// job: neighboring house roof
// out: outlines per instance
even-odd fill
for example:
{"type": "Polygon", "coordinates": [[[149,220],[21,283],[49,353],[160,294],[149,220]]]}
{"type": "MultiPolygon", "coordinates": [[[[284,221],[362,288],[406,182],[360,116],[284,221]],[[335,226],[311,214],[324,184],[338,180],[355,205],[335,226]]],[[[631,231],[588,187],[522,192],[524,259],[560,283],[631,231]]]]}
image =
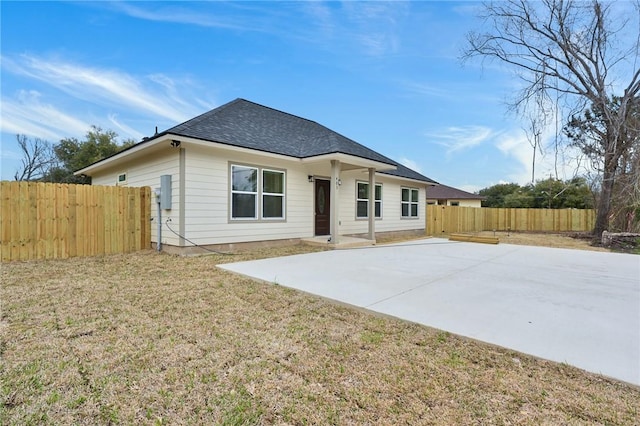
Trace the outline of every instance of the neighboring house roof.
{"type": "Polygon", "coordinates": [[[329,154],[341,153],[395,166],[395,170],[378,171],[387,174],[436,184],[433,180],[386,157],[348,138],[313,121],[242,99],[232,101],[149,138],[135,146],[146,143],[163,136],[170,135],[189,137],[207,141],[299,158],[307,158],[329,154]]]}
{"type": "Polygon", "coordinates": [[[426,193],[426,198],[429,199],[454,199],[452,200],[470,199],[484,200],[486,197],[477,194],[473,194],[456,188],[440,184],[440,185],[428,187],[426,193]]]}

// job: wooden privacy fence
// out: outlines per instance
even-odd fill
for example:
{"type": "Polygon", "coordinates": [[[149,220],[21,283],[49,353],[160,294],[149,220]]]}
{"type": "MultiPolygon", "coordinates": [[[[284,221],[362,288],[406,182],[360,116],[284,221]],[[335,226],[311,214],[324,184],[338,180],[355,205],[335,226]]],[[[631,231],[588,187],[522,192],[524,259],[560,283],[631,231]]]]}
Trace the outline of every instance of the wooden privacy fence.
{"type": "Polygon", "coordinates": [[[0,185],[1,210],[0,215],[0,257],[2,261],[61,258],[129,252],[150,248],[150,188],[111,187],[83,185],[2,181],[0,185]]]}
{"type": "Polygon", "coordinates": [[[576,232],[591,231],[594,225],[595,217],[595,211],[590,209],[537,209],[515,208],[481,208],[434,205],[427,205],[426,222],[426,234],[431,235],[436,235],[456,233],[469,233],[494,230],[501,231],[558,232],[576,232]]]}

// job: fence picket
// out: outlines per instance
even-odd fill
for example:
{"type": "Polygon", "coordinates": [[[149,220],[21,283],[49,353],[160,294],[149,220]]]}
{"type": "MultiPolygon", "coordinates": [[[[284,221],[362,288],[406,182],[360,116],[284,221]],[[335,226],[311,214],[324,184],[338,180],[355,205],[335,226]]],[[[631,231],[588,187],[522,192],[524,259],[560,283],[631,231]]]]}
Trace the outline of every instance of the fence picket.
{"type": "Polygon", "coordinates": [[[594,225],[595,217],[595,210],[569,209],[527,209],[505,208],[482,208],[434,205],[427,205],[426,214],[426,233],[433,236],[456,233],[471,233],[485,231],[518,231],[541,232],[580,232],[591,231],[594,225]]]}
{"type": "Polygon", "coordinates": [[[150,248],[150,188],[112,187],[28,182],[14,182],[2,181],[0,185],[0,261],[59,258],[100,255],[107,253],[128,252],[150,248]]]}

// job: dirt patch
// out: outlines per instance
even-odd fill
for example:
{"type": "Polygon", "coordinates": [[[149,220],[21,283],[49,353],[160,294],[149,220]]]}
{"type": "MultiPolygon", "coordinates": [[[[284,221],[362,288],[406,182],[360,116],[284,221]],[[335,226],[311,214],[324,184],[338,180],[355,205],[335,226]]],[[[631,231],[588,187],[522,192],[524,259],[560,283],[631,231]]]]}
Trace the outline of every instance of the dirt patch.
{"type": "Polygon", "coordinates": [[[570,367],[462,338],[438,330],[372,314],[278,286],[258,283],[215,268],[219,263],[317,251],[314,247],[296,246],[224,256],[180,257],[151,252],[92,258],[3,264],[1,269],[0,364],[0,424],[503,424],[636,424],[640,411],[640,389],[570,367]]]}
{"type": "Polygon", "coordinates": [[[498,237],[501,244],[510,244],[538,246],[587,250],[594,251],[611,252],[607,249],[593,244],[593,239],[590,234],[582,233],[568,233],[558,234],[546,233],[542,234],[534,233],[504,232],[499,232],[485,231],[478,233],[478,235],[489,236],[494,236],[498,237]]]}

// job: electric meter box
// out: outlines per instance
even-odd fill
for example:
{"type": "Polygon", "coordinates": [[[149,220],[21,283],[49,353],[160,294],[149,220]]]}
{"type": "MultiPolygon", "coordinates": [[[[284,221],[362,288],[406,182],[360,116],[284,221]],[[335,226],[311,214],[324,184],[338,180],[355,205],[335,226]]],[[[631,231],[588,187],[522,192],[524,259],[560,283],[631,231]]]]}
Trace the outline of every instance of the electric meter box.
{"type": "Polygon", "coordinates": [[[172,204],[171,175],[161,175],[160,178],[160,205],[161,209],[170,210],[172,204]]]}

